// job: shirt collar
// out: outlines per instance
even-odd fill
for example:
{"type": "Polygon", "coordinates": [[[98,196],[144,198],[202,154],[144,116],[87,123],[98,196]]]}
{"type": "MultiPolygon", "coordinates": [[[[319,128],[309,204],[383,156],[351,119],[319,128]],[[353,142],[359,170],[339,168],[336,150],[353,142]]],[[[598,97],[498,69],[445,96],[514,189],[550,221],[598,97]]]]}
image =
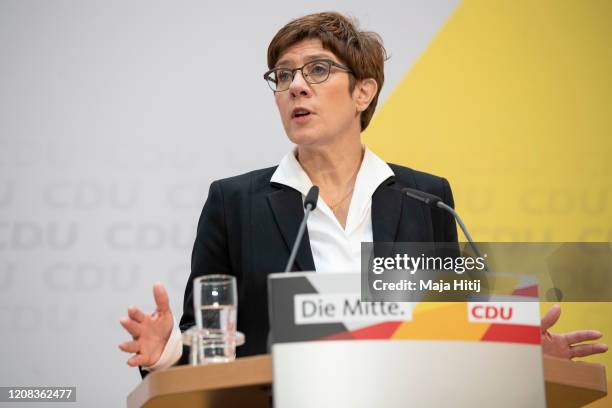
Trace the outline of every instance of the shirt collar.
{"type": "MultiPolygon", "coordinates": [[[[363,197],[371,197],[378,187],[386,180],[394,174],[388,164],[371,151],[367,146],[364,146],[364,154],[362,162],[356,178],[355,185],[354,196],[363,197]]],[[[271,182],[282,184],[292,188],[298,191],[305,197],[312,185],[314,185],[295,157],[295,150],[292,150],[283,157],[272,177],[271,182]]]]}

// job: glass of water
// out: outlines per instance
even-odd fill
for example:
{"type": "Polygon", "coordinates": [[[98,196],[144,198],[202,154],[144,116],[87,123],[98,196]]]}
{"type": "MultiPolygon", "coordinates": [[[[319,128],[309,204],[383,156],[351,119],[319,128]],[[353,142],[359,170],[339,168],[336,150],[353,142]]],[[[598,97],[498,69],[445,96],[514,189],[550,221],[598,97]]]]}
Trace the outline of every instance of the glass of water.
{"type": "Polygon", "coordinates": [[[237,343],[237,333],[236,329],[237,321],[237,297],[236,280],[234,276],[217,274],[202,276],[194,279],[193,298],[197,333],[201,333],[197,350],[197,361],[202,364],[229,362],[234,360],[237,343]]]}

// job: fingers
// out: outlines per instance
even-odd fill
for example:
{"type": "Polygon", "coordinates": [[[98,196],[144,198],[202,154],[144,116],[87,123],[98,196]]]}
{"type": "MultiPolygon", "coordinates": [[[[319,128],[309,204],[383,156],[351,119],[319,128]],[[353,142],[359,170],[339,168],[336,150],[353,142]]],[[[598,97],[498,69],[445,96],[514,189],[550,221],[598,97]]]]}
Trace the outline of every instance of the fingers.
{"type": "Polygon", "coordinates": [[[145,315],[141,310],[134,306],[130,306],[128,309],[128,316],[132,319],[139,323],[142,323],[145,319],[145,315]]]}
{"type": "Polygon", "coordinates": [[[140,346],[138,342],[136,341],[130,341],[128,342],[124,342],[119,345],[119,349],[125,352],[132,353],[138,353],[140,350],[140,346]]]}
{"type": "Polygon", "coordinates": [[[158,313],[166,312],[170,312],[169,299],[168,294],[164,287],[161,283],[157,282],[153,288],[153,293],[158,313]]]}
{"type": "Polygon", "coordinates": [[[584,357],[592,355],[606,352],[608,350],[608,346],[606,344],[598,343],[591,344],[583,344],[570,347],[571,358],[578,357],[584,357]]]}
{"type": "Polygon", "coordinates": [[[148,365],[148,359],[142,355],[138,354],[128,360],[127,363],[130,367],[144,366],[148,365]]]}
{"type": "Polygon", "coordinates": [[[553,326],[558,320],[561,314],[561,309],[559,305],[555,304],[550,308],[542,319],[541,324],[541,328],[543,332],[547,330],[553,326]]]}
{"type": "Polygon", "coordinates": [[[133,320],[129,319],[121,319],[120,323],[135,339],[141,335],[142,328],[139,323],[133,320]]]}
{"type": "Polygon", "coordinates": [[[594,330],[580,330],[564,334],[564,336],[569,345],[585,341],[589,341],[598,339],[602,337],[602,333],[598,331],[594,330]]]}

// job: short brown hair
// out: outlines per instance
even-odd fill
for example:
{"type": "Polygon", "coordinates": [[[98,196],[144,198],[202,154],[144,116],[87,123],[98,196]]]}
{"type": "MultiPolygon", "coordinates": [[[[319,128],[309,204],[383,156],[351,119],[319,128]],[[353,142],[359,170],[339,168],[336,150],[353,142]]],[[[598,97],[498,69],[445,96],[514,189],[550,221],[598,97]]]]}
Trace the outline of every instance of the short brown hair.
{"type": "MultiPolygon", "coordinates": [[[[377,82],[378,88],[376,95],[366,110],[362,112],[360,120],[362,131],[366,129],[374,113],[379,95],[384,81],[384,62],[387,56],[380,36],[374,32],[360,31],[356,20],[348,18],[336,12],[323,12],[300,17],[290,22],[280,29],[269,44],[267,58],[269,70],[274,67],[282,53],[291,46],[305,39],[317,38],[321,40],[323,48],[330,51],[351,69],[356,80],[372,78],[377,82]]],[[[351,77],[349,92],[353,91],[356,82],[351,77]]]]}

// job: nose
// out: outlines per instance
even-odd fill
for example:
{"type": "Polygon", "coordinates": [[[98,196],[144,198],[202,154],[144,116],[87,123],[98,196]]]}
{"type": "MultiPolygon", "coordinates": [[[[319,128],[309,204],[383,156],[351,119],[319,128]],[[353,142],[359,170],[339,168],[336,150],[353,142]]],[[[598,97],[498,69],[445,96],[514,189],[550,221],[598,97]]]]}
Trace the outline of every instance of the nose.
{"type": "Polygon", "coordinates": [[[311,92],[310,85],[306,81],[303,76],[301,71],[296,71],[292,81],[289,87],[289,91],[293,98],[299,95],[304,96],[310,96],[311,92]]]}

